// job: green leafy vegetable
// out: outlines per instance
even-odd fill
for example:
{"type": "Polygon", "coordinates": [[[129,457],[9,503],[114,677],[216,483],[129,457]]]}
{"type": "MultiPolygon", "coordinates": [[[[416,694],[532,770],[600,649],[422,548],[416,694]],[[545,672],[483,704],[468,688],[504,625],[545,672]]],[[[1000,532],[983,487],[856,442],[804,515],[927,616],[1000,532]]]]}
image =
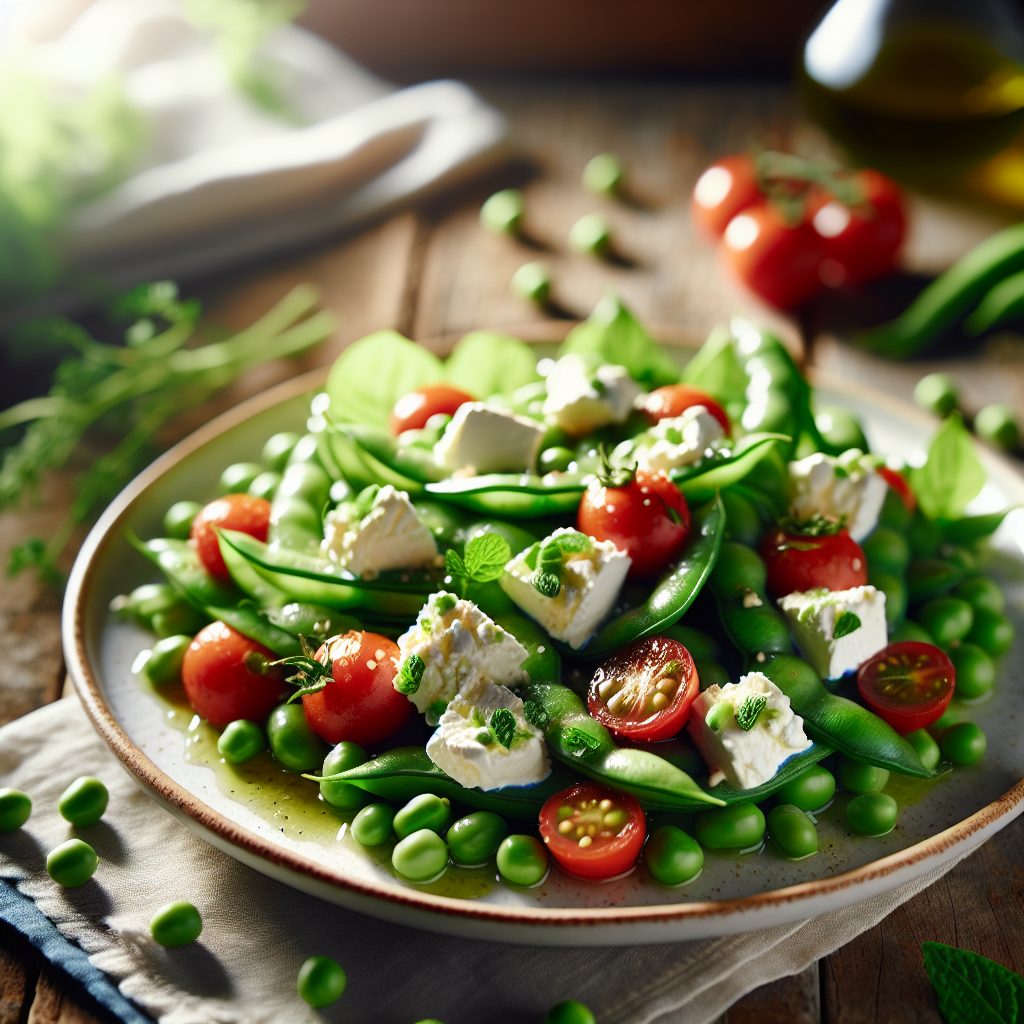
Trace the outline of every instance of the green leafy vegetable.
{"type": "Polygon", "coordinates": [[[498,742],[506,749],[510,748],[516,731],[517,724],[514,716],[511,711],[505,708],[499,708],[493,713],[490,724],[490,728],[498,742]]]}
{"type": "Polygon", "coordinates": [[[962,517],[966,506],[982,490],[986,476],[969,433],[965,427],[959,413],[954,412],[941,424],[930,445],[926,462],[922,467],[909,470],[909,481],[923,512],[931,519],[957,520],[962,517]]]}
{"type": "Polygon", "coordinates": [[[395,687],[399,692],[408,696],[416,692],[420,686],[425,669],[425,664],[420,656],[416,654],[410,654],[403,662],[395,682],[395,687]]]}
{"type": "Polygon", "coordinates": [[[445,374],[449,382],[481,400],[500,393],[510,393],[522,386],[540,380],[536,368],[536,354],[523,342],[510,336],[488,331],[476,331],[468,334],[459,342],[445,363],[445,374]]]}
{"type": "Polygon", "coordinates": [[[1024,1006],[1024,979],[997,963],[978,954],[933,942],[922,943],[925,968],[935,989],[941,1013],[949,1024],[1017,1024],[1024,1006]]]}
{"type": "Polygon", "coordinates": [[[834,639],[838,639],[851,634],[862,627],[862,620],[854,613],[848,610],[844,610],[837,618],[835,624],[833,634],[834,639]]]}
{"type": "Polygon", "coordinates": [[[511,558],[511,551],[505,538],[495,533],[481,533],[466,543],[464,557],[459,555],[453,548],[446,551],[445,562],[447,572],[455,579],[461,579],[464,594],[469,583],[488,583],[499,579],[504,573],[506,564],[511,558]]]}
{"type": "Polygon", "coordinates": [[[746,698],[741,706],[735,712],[737,723],[743,731],[749,731],[754,728],[761,714],[767,705],[768,699],[767,695],[751,696],[746,698]]]}
{"type": "Polygon", "coordinates": [[[553,573],[542,571],[535,574],[532,578],[532,584],[539,593],[548,598],[553,598],[557,596],[561,588],[561,584],[558,576],[553,573]]]}
{"type": "Polygon", "coordinates": [[[707,393],[724,405],[743,403],[747,384],[747,376],[737,360],[730,332],[717,328],[684,369],[682,376],[683,381],[707,393]]]}

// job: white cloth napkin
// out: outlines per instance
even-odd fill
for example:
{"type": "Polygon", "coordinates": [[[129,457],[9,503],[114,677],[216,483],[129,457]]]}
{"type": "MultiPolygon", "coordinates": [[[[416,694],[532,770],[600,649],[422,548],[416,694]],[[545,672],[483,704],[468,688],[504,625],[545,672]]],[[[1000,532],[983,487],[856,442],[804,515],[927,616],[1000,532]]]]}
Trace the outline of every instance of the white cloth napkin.
{"type": "Polygon", "coordinates": [[[13,880],[65,934],[89,952],[93,963],[119,982],[120,991],[163,1024],[313,1024],[324,1019],[363,1024],[409,1024],[430,1017],[448,1024],[498,1024],[539,1020],[550,1006],[569,997],[586,1001],[602,1024],[707,1024],[755,986],[799,971],[871,927],[947,871],[951,864],[868,901],[807,921],[714,940],[622,948],[536,948],[443,937],[378,921],[323,902],[244,867],[199,839],[136,786],[91,727],[77,700],[67,699],[41,709],[0,729],[0,785],[21,788],[34,799],[34,813],[22,832],[0,837],[0,876],[13,880]],[[79,889],[63,890],[43,871],[46,852],[75,833],[55,810],[60,791],[82,773],[102,778],[112,797],[103,821],[80,832],[102,858],[94,879],[79,889]],[[332,955],[348,972],[348,991],[322,1016],[296,997],[295,981],[299,965],[310,955],[332,955]],[[190,899],[200,910],[205,925],[198,943],[172,951],[149,941],[146,926],[155,908],[175,899],[190,899]]]}

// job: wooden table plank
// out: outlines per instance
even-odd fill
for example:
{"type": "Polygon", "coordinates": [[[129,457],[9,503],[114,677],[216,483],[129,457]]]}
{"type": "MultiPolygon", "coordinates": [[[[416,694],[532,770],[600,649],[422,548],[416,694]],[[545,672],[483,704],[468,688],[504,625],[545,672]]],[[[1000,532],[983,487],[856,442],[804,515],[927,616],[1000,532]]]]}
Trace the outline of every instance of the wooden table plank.
{"type": "Polygon", "coordinates": [[[819,967],[816,962],[798,974],[763,985],[738,1001],[726,1013],[723,1024],[822,1024],[819,967]]]}
{"type": "Polygon", "coordinates": [[[27,1014],[26,1001],[34,991],[37,969],[32,959],[25,955],[22,944],[17,939],[13,931],[5,926],[0,929],[0,1024],[22,1024],[27,1014]]]}

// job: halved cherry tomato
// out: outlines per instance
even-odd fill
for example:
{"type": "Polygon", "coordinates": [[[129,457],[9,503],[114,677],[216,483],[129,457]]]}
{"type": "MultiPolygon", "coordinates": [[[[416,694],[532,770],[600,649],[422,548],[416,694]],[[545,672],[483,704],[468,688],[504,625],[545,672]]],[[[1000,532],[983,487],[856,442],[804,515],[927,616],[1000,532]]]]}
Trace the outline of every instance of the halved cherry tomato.
{"type": "Polygon", "coordinates": [[[657,742],[674,736],[684,728],[689,718],[690,706],[699,692],[699,679],[692,657],[683,644],[667,637],[654,637],[637,641],[618,651],[596,671],[589,688],[588,706],[591,716],[618,735],[639,741],[657,742]]]}
{"type": "Polygon", "coordinates": [[[691,220],[706,237],[713,240],[721,237],[728,224],[736,214],[761,200],[753,158],[747,154],[738,154],[724,157],[716,161],[703,172],[695,185],[691,206],[691,220]]]}
{"type": "Polygon", "coordinates": [[[374,633],[354,631],[329,639],[317,652],[314,658],[322,662],[328,657],[327,666],[332,680],[321,691],[303,696],[302,700],[307,722],[318,735],[333,745],[344,740],[364,745],[376,743],[394,734],[409,720],[414,707],[407,697],[395,690],[393,683],[400,654],[398,646],[388,638],[374,633]]]}
{"type": "Polygon", "coordinates": [[[289,689],[279,668],[263,668],[266,664],[277,659],[271,651],[234,630],[221,621],[216,621],[201,629],[186,650],[183,660],[181,674],[186,695],[192,707],[200,716],[219,729],[241,718],[261,724],[289,689]]]}
{"type": "Polygon", "coordinates": [[[210,574],[221,580],[228,581],[231,577],[221,555],[216,528],[224,528],[246,533],[261,541],[266,542],[271,509],[270,502],[263,498],[237,493],[217,499],[207,504],[196,516],[192,523],[191,538],[201,562],[210,574]]]}
{"type": "Polygon", "coordinates": [[[899,732],[908,733],[931,725],[943,715],[954,693],[956,677],[953,663],[942,650],[930,644],[913,641],[905,641],[889,645],[859,667],[857,675],[858,692],[871,710],[899,732]]]}
{"type": "Polygon", "coordinates": [[[578,512],[578,527],[580,531],[600,541],[611,540],[617,548],[628,553],[632,561],[628,574],[630,578],[642,578],[654,575],[664,569],[683,547],[690,530],[691,516],[684,496],[662,471],[656,474],[640,470],[625,486],[611,487],[596,483],[584,493],[578,512]]]}
{"type": "Polygon", "coordinates": [[[822,288],[818,270],[825,253],[824,241],[807,221],[790,227],[774,204],[763,202],[744,210],[730,221],[724,233],[721,254],[727,268],[749,288],[770,303],[782,309],[791,309],[807,301],[822,288]]]}
{"type": "Polygon", "coordinates": [[[462,390],[446,384],[440,383],[426,385],[403,396],[396,402],[390,420],[390,431],[396,436],[408,429],[423,429],[430,417],[436,414],[454,415],[455,411],[464,403],[474,401],[473,397],[462,390]]]}
{"type": "Polygon", "coordinates": [[[591,782],[582,782],[552,797],[541,808],[539,826],[541,838],[560,867],[569,874],[589,880],[602,880],[619,876],[632,869],[641,853],[646,833],[644,812],[635,798],[591,782]]]}
{"type": "Polygon", "coordinates": [[[917,499],[906,479],[899,472],[883,466],[875,470],[899,496],[907,510],[913,512],[917,506],[917,499]]]}
{"type": "Polygon", "coordinates": [[[667,418],[674,418],[680,416],[688,409],[695,406],[703,405],[712,416],[717,419],[727,434],[731,431],[728,416],[721,405],[703,391],[687,384],[674,384],[660,387],[645,396],[641,408],[656,421],[667,418]]]}
{"type": "Polygon", "coordinates": [[[818,536],[790,535],[780,528],[769,532],[762,542],[761,553],[766,565],[768,586],[777,597],[818,588],[836,591],[867,585],[867,560],[863,550],[843,528],[833,535],[818,536]]]}

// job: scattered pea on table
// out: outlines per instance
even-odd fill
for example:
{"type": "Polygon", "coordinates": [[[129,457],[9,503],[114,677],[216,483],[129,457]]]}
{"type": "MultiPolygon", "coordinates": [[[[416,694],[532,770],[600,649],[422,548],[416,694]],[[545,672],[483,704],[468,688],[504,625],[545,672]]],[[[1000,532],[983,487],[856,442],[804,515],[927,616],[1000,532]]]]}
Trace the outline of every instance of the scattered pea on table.
{"type": "Polygon", "coordinates": [[[552,1007],[544,1017],[544,1024],[596,1024],[595,1016],[585,1004],[575,1000],[567,1000],[552,1007]]]}
{"type": "Polygon", "coordinates": [[[545,264],[534,261],[522,265],[514,274],[510,283],[510,289],[515,296],[541,307],[545,306],[550,299],[552,283],[551,273],[545,264]]]}
{"type": "Polygon", "coordinates": [[[203,927],[200,913],[190,901],[180,900],[165,904],[155,912],[150,922],[149,930],[154,940],[160,945],[166,947],[176,947],[189,944],[197,940],[203,927]]]}
{"type": "Polygon", "coordinates": [[[525,205],[522,192],[517,189],[505,189],[490,196],[483,204],[480,211],[480,222],[483,227],[496,234],[514,234],[520,230],[525,205]]]}
{"type": "Polygon", "coordinates": [[[570,230],[568,242],[571,248],[580,253],[589,255],[602,256],[608,252],[611,242],[611,229],[604,217],[598,213],[592,213],[583,216],[575,222],[570,230]]]}
{"type": "Polygon", "coordinates": [[[618,190],[622,183],[624,172],[621,160],[614,153],[603,153],[597,155],[589,160],[584,169],[582,176],[582,182],[585,188],[596,194],[613,195],[618,190]]]}
{"type": "Polygon", "coordinates": [[[71,839],[54,848],[47,857],[46,869],[51,879],[60,885],[69,888],[76,887],[84,884],[92,877],[100,860],[91,846],[80,839],[71,839]]]}
{"type": "Polygon", "coordinates": [[[22,827],[28,820],[32,811],[32,801],[24,792],[8,787],[0,789],[0,834],[12,832],[22,827]]]}
{"type": "Polygon", "coordinates": [[[949,375],[942,373],[933,373],[922,377],[914,388],[913,397],[916,404],[923,409],[942,417],[949,415],[958,405],[958,393],[955,383],[949,375]]]}
{"type": "Polygon", "coordinates": [[[96,824],[104,814],[109,800],[109,793],[103,782],[95,777],[85,776],[78,778],[67,787],[59,798],[58,809],[62,817],[76,827],[86,827],[96,824]]]}
{"type": "Polygon", "coordinates": [[[347,983],[346,974],[337,962],[327,956],[315,956],[307,959],[300,968],[297,979],[297,990],[300,997],[313,1007],[324,1007],[336,1001],[344,993],[347,983]]]}

